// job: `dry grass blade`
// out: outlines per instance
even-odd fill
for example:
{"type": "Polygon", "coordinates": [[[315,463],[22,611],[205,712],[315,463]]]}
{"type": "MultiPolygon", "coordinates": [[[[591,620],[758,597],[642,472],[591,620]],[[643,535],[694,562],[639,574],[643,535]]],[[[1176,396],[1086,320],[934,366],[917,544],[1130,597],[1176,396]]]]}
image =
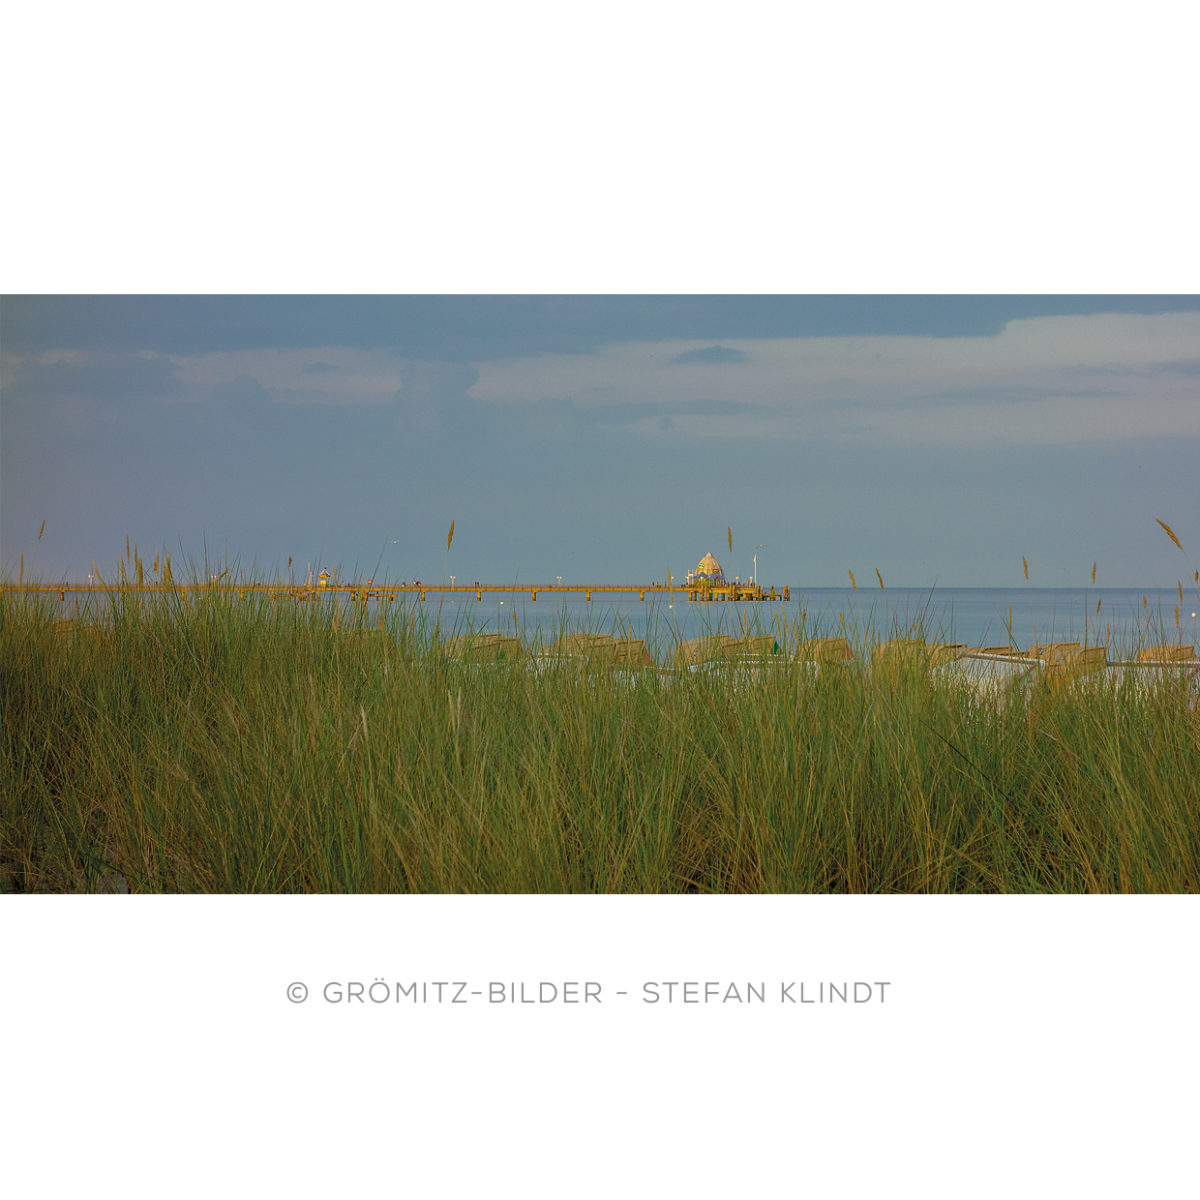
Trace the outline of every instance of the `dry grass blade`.
{"type": "Polygon", "coordinates": [[[452,520],[449,528],[447,540],[447,551],[450,549],[454,535],[455,525],[454,519],[452,520]]]}
{"type": "Polygon", "coordinates": [[[875,572],[877,576],[881,590],[881,591],[885,591],[884,582],[881,574],[878,568],[875,568],[875,572]]]}
{"type": "Polygon", "coordinates": [[[1160,519],[1156,519],[1157,522],[1181,551],[1183,550],[1181,542],[1169,525],[1160,519]]]}

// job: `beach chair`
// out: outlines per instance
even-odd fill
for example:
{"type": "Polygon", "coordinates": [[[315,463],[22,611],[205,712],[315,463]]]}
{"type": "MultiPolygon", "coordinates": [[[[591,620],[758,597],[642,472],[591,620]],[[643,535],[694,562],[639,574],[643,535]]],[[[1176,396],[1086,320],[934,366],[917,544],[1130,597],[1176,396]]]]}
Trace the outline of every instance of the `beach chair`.
{"type": "Polygon", "coordinates": [[[652,661],[644,640],[631,638],[623,638],[612,640],[612,653],[608,663],[608,667],[622,670],[650,666],[652,661]]]}
{"type": "Polygon", "coordinates": [[[1190,644],[1161,644],[1143,648],[1138,652],[1137,661],[1151,663],[1176,662],[1200,662],[1197,655],[1195,646],[1190,644]]]}
{"type": "Polygon", "coordinates": [[[521,658],[525,651],[519,639],[498,634],[468,634],[450,638],[443,645],[443,650],[447,657],[458,661],[474,663],[495,662],[521,658]]]}
{"type": "Polygon", "coordinates": [[[795,655],[795,661],[802,663],[812,663],[820,665],[850,662],[853,658],[853,652],[846,637],[822,637],[806,640],[798,645],[795,655]]]}
{"type": "Polygon", "coordinates": [[[731,649],[733,657],[740,659],[760,659],[778,655],[780,649],[778,641],[774,635],[749,635],[735,641],[731,649]]]}
{"type": "Polygon", "coordinates": [[[730,635],[718,634],[690,639],[677,645],[673,658],[673,665],[680,670],[695,670],[709,664],[727,661],[731,653],[730,648],[737,640],[730,635]]]}
{"type": "Polygon", "coordinates": [[[1160,692],[1175,696],[1182,696],[1185,702],[1193,706],[1200,702],[1200,659],[1193,644],[1161,644],[1142,648],[1134,660],[1109,664],[1111,677],[1117,684],[1129,678],[1139,693],[1160,692]]]}
{"type": "Polygon", "coordinates": [[[966,644],[950,643],[928,643],[921,639],[895,639],[877,644],[871,665],[876,672],[890,674],[917,670],[927,671],[954,661],[968,651],[966,644]]]}
{"type": "Polygon", "coordinates": [[[1058,692],[1076,681],[1103,671],[1107,666],[1107,647],[1086,647],[1077,642],[1056,642],[1052,643],[1033,644],[1028,648],[1027,655],[1041,663],[1043,677],[1053,692],[1058,692]]]}

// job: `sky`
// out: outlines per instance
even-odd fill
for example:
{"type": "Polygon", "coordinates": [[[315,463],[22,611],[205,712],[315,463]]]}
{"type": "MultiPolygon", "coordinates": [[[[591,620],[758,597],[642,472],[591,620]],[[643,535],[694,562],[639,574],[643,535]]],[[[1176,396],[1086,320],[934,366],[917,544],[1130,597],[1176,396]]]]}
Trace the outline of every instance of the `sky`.
{"type": "Polygon", "coordinates": [[[1087,584],[1095,561],[1099,586],[1173,586],[1200,555],[1200,296],[837,295],[135,295],[8,295],[0,299],[0,569],[7,576],[76,581],[114,568],[129,536],[147,562],[159,550],[199,571],[227,568],[262,579],[334,568],[341,579],[514,582],[638,583],[684,575],[710,550],[730,575],[757,575],[765,585],[843,586],[849,572],[898,586],[1023,586],[1056,586],[1087,584]],[[1168,522],[1186,548],[1182,555],[1155,522],[1168,522]]]}

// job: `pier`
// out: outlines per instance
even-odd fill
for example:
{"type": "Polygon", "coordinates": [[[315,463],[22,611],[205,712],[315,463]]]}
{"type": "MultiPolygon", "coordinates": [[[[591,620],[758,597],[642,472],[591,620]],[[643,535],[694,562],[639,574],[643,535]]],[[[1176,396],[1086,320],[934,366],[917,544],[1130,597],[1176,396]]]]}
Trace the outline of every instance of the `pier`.
{"type": "Polygon", "coordinates": [[[427,584],[423,582],[379,585],[371,581],[346,584],[319,582],[315,584],[254,583],[217,580],[208,582],[153,584],[115,583],[25,583],[0,585],[0,590],[11,593],[58,593],[61,601],[70,593],[176,594],[182,598],[200,594],[245,595],[266,594],[272,597],[312,600],[342,596],[355,601],[386,600],[408,595],[423,601],[429,596],[471,596],[481,603],[485,595],[526,596],[535,603],[540,595],[582,595],[589,603],[594,596],[637,596],[643,602],[647,596],[685,597],[689,602],[789,602],[790,586],[766,588],[753,582],[691,581],[685,584],[655,583],[647,585],[576,584],[474,584],[466,585],[427,584]]]}
{"type": "Polygon", "coordinates": [[[790,586],[765,588],[757,582],[757,553],[754,557],[755,574],[753,580],[727,579],[717,561],[709,552],[680,584],[669,573],[667,583],[635,584],[562,584],[561,579],[553,584],[457,584],[453,575],[450,585],[413,582],[375,584],[373,579],[339,584],[336,571],[325,567],[314,582],[310,571],[305,584],[237,581],[228,577],[228,570],[204,580],[177,583],[171,574],[168,555],[164,578],[156,583],[145,583],[138,559],[136,583],[127,578],[123,561],[118,581],[91,581],[86,584],[62,583],[25,583],[21,576],[16,584],[0,584],[0,591],[11,592],[57,593],[64,602],[68,593],[177,594],[180,598],[207,593],[230,595],[266,594],[272,597],[311,600],[341,596],[353,601],[390,600],[409,595],[424,602],[428,596],[472,595],[481,603],[485,595],[526,596],[535,603],[540,595],[583,596],[588,603],[594,596],[637,596],[641,602],[648,596],[685,597],[690,602],[790,602],[790,586]]]}

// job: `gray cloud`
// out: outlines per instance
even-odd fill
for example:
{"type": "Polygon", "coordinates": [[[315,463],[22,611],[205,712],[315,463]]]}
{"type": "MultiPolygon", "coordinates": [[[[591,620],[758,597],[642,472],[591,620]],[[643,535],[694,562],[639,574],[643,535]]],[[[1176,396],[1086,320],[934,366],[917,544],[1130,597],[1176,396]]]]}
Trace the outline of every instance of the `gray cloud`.
{"type": "Polygon", "coordinates": [[[697,419],[726,418],[734,422],[769,419],[777,415],[777,410],[770,405],[754,402],[741,402],[715,398],[697,398],[682,402],[636,401],[621,401],[600,407],[580,404],[571,397],[543,398],[532,405],[498,414],[498,419],[509,421],[513,428],[526,429],[530,435],[557,438],[578,437],[590,434],[641,432],[651,429],[666,432],[686,428],[697,419]]]}
{"type": "Polygon", "coordinates": [[[67,397],[84,396],[91,400],[106,402],[124,402],[173,397],[180,389],[174,364],[165,357],[114,352],[93,352],[88,354],[69,354],[46,362],[28,358],[16,366],[11,384],[3,388],[6,402],[45,398],[63,399],[67,397]]]}
{"type": "Polygon", "coordinates": [[[1180,375],[1191,376],[1200,375],[1200,359],[1185,359],[1154,364],[1150,369],[1151,371],[1168,375],[1180,375]]]}
{"type": "Polygon", "coordinates": [[[677,364],[689,364],[696,363],[712,365],[739,363],[745,361],[748,356],[742,351],[720,345],[713,345],[708,347],[684,352],[673,357],[670,361],[677,364]]]}
{"type": "MultiPolygon", "coordinates": [[[[1105,398],[1128,398],[1130,393],[1127,389],[1042,387],[1015,385],[1009,386],[998,385],[983,387],[967,387],[925,393],[916,391],[904,394],[902,404],[905,409],[915,411],[922,409],[977,404],[1015,405],[1036,403],[1053,400],[1091,400],[1105,398]]],[[[890,407],[871,397],[845,395],[830,397],[817,403],[815,407],[829,409],[885,409],[890,407]]]]}
{"type": "Polygon", "coordinates": [[[261,406],[270,402],[268,394],[258,379],[246,374],[242,374],[231,381],[214,386],[211,395],[214,402],[221,405],[226,405],[236,408],[247,408],[253,406],[261,406]]]}
{"type": "Polygon", "coordinates": [[[144,349],[187,355],[222,349],[340,345],[364,348],[387,347],[409,358],[473,361],[541,353],[588,353],[603,345],[634,339],[713,341],[719,339],[885,335],[950,337],[999,335],[1008,321],[1042,315],[1163,312],[1200,309],[1200,296],[932,296],[811,295],[789,296],[561,296],[0,296],[0,317],[8,350],[19,354],[67,346],[144,349]]]}

